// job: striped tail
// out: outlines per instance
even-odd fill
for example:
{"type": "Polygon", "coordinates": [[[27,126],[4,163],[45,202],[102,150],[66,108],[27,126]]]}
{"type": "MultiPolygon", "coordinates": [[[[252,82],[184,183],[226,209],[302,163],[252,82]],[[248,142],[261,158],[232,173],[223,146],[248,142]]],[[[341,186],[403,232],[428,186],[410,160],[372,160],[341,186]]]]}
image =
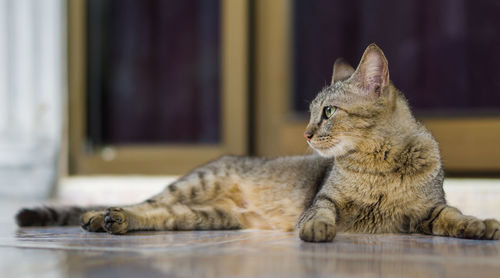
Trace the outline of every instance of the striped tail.
{"type": "Polygon", "coordinates": [[[80,218],[83,213],[93,210],[104,210],[106,207],[101,206],[89,207],[63,206],[59,207],[42,206],[44,207],[28,208],[24,208],[19,211],[16,216],[16,221],[19,227],[32,226],[67,226],[80,225],[80,218]]]}

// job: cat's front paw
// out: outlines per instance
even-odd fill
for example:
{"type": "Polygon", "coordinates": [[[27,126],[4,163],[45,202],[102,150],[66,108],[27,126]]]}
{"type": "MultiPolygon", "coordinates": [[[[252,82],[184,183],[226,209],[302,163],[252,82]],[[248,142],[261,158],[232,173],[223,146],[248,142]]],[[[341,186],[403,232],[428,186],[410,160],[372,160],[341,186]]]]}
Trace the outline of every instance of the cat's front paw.
{"type": "Polygon", "coordinates": [[[481,220],[473,217],[461,220],[453,227],[452,234],[455,237],[469,239],[480,239],[484,237],[486,229],[485,223],[481,220]]]}
{"type": "Polygon", "coordinates": [[[104,217],[104,229],[108,232],[112,234],[125,234],[128,230],[128,217],[127,213],[124,209],[117,207],[113,207],[106,209],[104,217]]]}
{"type": "Polygon", "coordinates": [[[500,222],[494,219],[487,219],[483,221],[485,225],[485,232],[483,238],[483,239],[494,240],[499,240],[500,238],[500,222]]]}
{"type": "Polygon", "coordinates": [[[80,221],[81,223],[81,227],[85,230],[91,232],[105,232],[103,225],[104,223],[104,212],[100,211],[90,211],[83,214],[80,221]]]}
{"type": "Polygon", "coordinates": [[[299,230],[299,236],[301,240],[309,242],[330,242],[335,238],[336,234],[335,219],[326,215],[320,213],[316,213],[301,223],[299,230]]]}

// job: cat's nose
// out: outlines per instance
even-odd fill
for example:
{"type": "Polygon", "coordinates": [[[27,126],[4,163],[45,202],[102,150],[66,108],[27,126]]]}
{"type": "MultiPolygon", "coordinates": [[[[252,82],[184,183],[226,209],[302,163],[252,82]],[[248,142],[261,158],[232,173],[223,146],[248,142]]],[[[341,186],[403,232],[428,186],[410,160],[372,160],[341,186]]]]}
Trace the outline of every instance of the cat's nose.
{"type": "Polygon", "coordinates": [[[308,142],[313,136],[313,133],[309,131],[305,131],[307,132],[304,132],[304,136],[308,142]]]}

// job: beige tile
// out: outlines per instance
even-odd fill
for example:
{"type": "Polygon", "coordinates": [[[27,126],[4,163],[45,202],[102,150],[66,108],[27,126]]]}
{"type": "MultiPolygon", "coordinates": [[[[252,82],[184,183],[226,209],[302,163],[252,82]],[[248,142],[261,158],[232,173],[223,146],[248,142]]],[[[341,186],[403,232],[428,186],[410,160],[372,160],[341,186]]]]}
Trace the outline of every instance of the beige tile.
{"type": "Polygon", "coordinates": [[[5,272],[23,276],[38,275],[82,277],[161,277],[166,275],[177,277],[333,277],[428,277],[496,277],[500,270],[500,242],[466,240],[416,235],[359,235],[339,234],[333,243],[314,244],[301,242],[294,233],[261,231],[157,232],[144,232],[121,236],[83,232],[78,228],[32,228],[18,230],[13,233],[2,233],[0,240],[0,259],[4,262],[2,268],[5,272]],[[21,264],[13,263],[22,260],[21,264]]]}
{"type": "MultiPolygon", "coordinates": [[[[247,230],[241,231],[149,232],[132,233],[124,236],[117,236],[104,233],[87,233],[77,227],[59,228],[16,228],[13,219],[14,213],[24,202],[0,201],[0,225],[0,268],[2,277],[315,277],[480,277],[500,277],[500,241],[466,240],[418,235],[390,235],[339,234],[333,243],[314,244],[301,242],[295,233],[247,230]]],[[[498,180],[448,180],[445,187],[451,204],[459,206],[464,212],[479,215],[498,215],[498,180]]],[[[82,179],[59,192],[61,196],[81,194],[73,200],[83,203],[97,202],[92,196],[103,194],[117,194],[132,201],[155,192],[164,185],[163,178],[144,179],[139,177],[133,182],[111,178],[107,180],[100,178],[90,187],[81,191],[77,188],[88,186],[88,180],[82,179]],[[138,184],[144,185],[140,190],[138,184]]]]}

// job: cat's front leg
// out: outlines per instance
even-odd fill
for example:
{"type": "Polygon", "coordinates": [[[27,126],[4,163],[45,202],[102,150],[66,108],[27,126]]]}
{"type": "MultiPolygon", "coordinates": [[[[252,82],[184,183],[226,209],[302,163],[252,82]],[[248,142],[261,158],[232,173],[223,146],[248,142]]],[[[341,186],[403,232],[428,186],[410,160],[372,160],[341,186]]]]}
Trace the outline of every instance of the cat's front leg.
{"type": "Polygon", "coordinates": [[[336,212],[334,202],[331,198],[326,195],[319,194],[314,201],[312,206],[307,209],[302,215],[298,224],[299,236],[302,240],[310,242],[330,242],[336,237],[336,212]]]}
{"type": "Polygon", "coordinates": [[[422,222],[420,226],[422,232],[429,234],[471,239],[479,239],[496,240],[500,239],[500,223],[496,220],[492,219],[482,220],[472,216],[464,215],[457,209],[453,207],[445,205],[438,205],[431,210],[429,217],[422,222]]]}

